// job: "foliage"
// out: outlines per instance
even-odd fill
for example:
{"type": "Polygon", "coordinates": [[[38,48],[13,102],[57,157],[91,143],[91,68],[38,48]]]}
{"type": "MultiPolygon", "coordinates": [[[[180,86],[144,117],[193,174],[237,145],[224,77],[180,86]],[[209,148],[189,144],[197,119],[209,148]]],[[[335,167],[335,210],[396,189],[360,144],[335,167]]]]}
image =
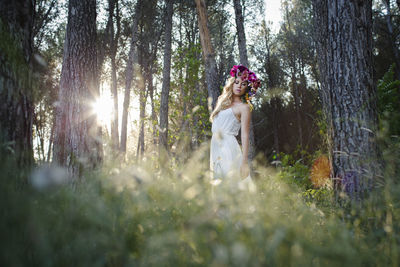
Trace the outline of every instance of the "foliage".
{"type": "MultiPolygon", "coordinates": [[[[328,213],[316,207],[315,200],[326,199],[330,192],[308,190],[304,193],[296,187],[288,186],[271,170],[258,166],[257,192],[240,191],[233,183],[224,182],[213,188],[208,181],[207,148],[200,151],[185,164],[172,169],[167,166],[154,171],[155,162],[146,161],[139,165],[121,166],[111,165],[98,172],[87,173],[85,179],[74,190],[69,184],[40,186],[31,173],[30,177],[31,185],[18,189],[13,185],[14,177],[27,174],[16,172],[11,161],[1,160],[0,210],[1,214],[0,227],[2,232],[0,261],[3,266],[23,265],[134,266],[160,265],[167,266],[190,266],[218,265],[241,266],[277,265],[284,266],[336,266],[397,265],[399,240],[399,204],[400,188],[398,184],[389,183],[363,204],[362,209],[355,206],[349,209],[331,206],[328,213]]],[[[41,167],[34,172],[49,180],[56,179],[41,167]]],[[[293,161],[292,157],[283,157],[286,164],[293,161]]]]}
{"type": "MultiPolygon", "coordinates": [[[[399,95],[400,81],[395,79],[394,74],[395,64],[392,64],[389,69],[382,78],[378,82],[377,88],[378,100],[378,109],[380,120],[387,120],[389,129],[388,128],[389,134],[395,135],[393,134],[400,135],[400,113],[399,106],[400,100],[399,95]]],[[[381,123],[381,129],[383,126],[381,123]]]]}
{"type": "MultiPolygon", "coordinates": [[[[278,177],[284,182],[300,191],[304,201],[309,205],[313,203],[320,207],[331,207],[334,202],[333,196],[334,194],[333,188],[329,182],[325,183],[323,186],[315,187],[312,182],[312,171],[316,164],[320,163],[321,159],[327,156],[321,156],[321,151],[317,151],[312,155],[305,150],[301,150],[299,146],[293,154],[280,153],[277,157],[281,161],[276,161],[279,167],[278,177]]],[[[321,170],[322,172],[326,172],[326,170],[321,170]]],[[[313,174],[317,176],[320,174],[313,174]]],[[[329,180],[329,175],[327,177],[329,180]]]]}
{"type": "Polygon", "coordinates": [[[399,49],[398,44],[398,40],[400,32],[400,25],[399,6],[397,9],[392,7],[391,12],[392,14],[391,19],[393,30],[393,36],[390,36],[390,32],[388,29],[387,19],[386,8],[384,4],[385,1],[375,1],[373,11],[373,30],[374,48],[373,59],[374,63],[375,77],[376,81],[384,76],[384,75],[393,63],[396,62],[396,56],[394,52],[393,45],[399,49]]]}
{"type": "Polygon", "coordinates": [[[310,161],[310,157],[305,150],[298,149],[295,153],[291,154],[287,154],[281,153],[279,157],[281,161],[281,170],[279,175],[282,179],[290,184],[294,184],[302,188],[306,189],[311,188],[312,185],[309,176],[310,169],[311,165],[310,161]],[[298,158],[298,154],[300,157],[298,158]]]}
{"type": "Polygon", "coordinates": [[[257,41],[251,47],[250,52],[256,56],[256,68],[262,79],[261,96],[256,106],[253,118],[258,152],[262,151],[267,158],[271,158],[275,154],[281,152],[293,154],[299,144],[308,149],[308,153],[313,153],[320,148],[324,136],[317,133],[320,128],[320,102],[317,85],[318,81],[315,50],[312,38],[312,7],[310,1],[297,1],[282,1],[283,21],[277,34],[272,34],[269,23],[262,22],[255,36],[251,36],[257,41]]]}
{"type": "Polygon", "coordinates": [[[201,53],[200,44],[190,43],[186,46],[178,48],[173,57],[172,75],[175,81],[171,83],[170,104],[171,109],[169,117],[172,125],[169,136],[170,141],[173,145],[174,152],[183,150],[187,153],[191,149],[195,148],[200,143],[204,141],[208,138],[208,132],[211,126],[209,120],[209,113],[207,107],[207,92],[200,87],[201,78],[200,74],[202,61],[200,57],[201,53]]]}
{"type": "MultiPolygon", "coordinates": [[[[18,169],[12,158],[2,158],[11,147],[10,143],[0,143],[0,223],[1,239],[0,266],[32,265],[125,266],[171,265],[255,266],[265,265],[298,266],[332,266],[399,265],[400,218],[400,155],[398,95],[399,81],[395,81],[393,65],[387,72],[387,65],[392,62],[391,48],[385,33],[385,18],[375,13],[375,67],[379,77],[386,73],[378,83],[378,107],[380,118],[382,159],[385,163],[384,178],[376,181],[375,190],[364,202],[339,207],[333,197],[346,200],[346,196],[326,187],[315,189],[309,180],[312,163],[320,154],[322,139],[326,137],[327,125],[322,117],[317,89],[318,79],[312,36],[312,15],[310,0],[283,1],[285,14],[280,34],[273,35],[267,23],[260,23],[255,13],[264,1],[244,1],[245,22],[252,29],[247,36],[250,60],[265,85],[253,114],[256,135],[257,149],[280,164],[277,170],[257,166],[256,193],[241,190],[226,181],[215,187],[209,183],[207,141],[210,127],[198,32],[195,7],[193,1],[177,1],[175,7],[173,48],[170,106],[170,141],[173,158],[159,158],[157,153],[145,155],[141,162],[122,165],[118,157],[104,163],[103,169],[86,174],[75,189],[69,184],[62,170],[51,166],[39,166],[35,171],[18,169]],[[299,89],[301,126],[294,121],[296,113],[293,96],[294,87],[299,89]],[[297,130],[300,126],[303,130],[303,147],[296,146],[299,142],[297,130]],[[279,146],[275,147],[272,129],[277,132],[279,146]],[[200,145],[202,150],[193,152],[200,145]]],[[[36,52],[47,61],[47,68],[40,66],[40,90],[35,91],[36,116],[34,135],[48,140],[55,101],[66,19],[56,15],[61,6],[51,7],[55,1],[51,1],[40,10],[40,17],[51,11],[45,29],[37,25],[36,52]]],[[[229,11],[230,1],[208,0],[209,21],[221,85],[238,58],[235,32],[231,30],[232,19],[229,11]]],[[[157,91],[162,71],[161,52],[150,58],[151,51],[162,51],[162,13],[159,1],[143,1],[143,13],[140,18],[139,52],[142,59],[150,59],[155,83],[154,104],[156,112],[160,106],[157,91]]],[[[122,1],[122,35],[117,55],[120,65],[119,86],[124,87],[124,70],[130,39],[133,1],[122,1]]],[[[1,31],[1,47],[9,58],[20,52],[5,31],[1,31]]],[[[10,69],[14,76],[23,59],[19,57],[10,69]]],[[[105,30],[106,24],[99,22],[99,33],[105,30]]],[[[21,77],[31,77],[23,66],[21,77]]],[[[109,80],[110,76],[106,68],[103,79],[109,80]]],[[[151,117],[152,124],[157,125],[157,117],[151,117]]],[[[394,25],[399,25],[398,16],[394,16],[394,25]]],[[[136,86],[132,92],[139,94],[136,86]]]]}
{"type": "Polygon", "coordinates": [[[311,188],[304,191],[302,195],[305,202],[311,205],[313,204],[316,205],[321,208],[327,208],[329,212],[333,212],[333,208],[332,206],[334,199],[334,191],[330,188],[324,187],[322,188],[311,188]]]}

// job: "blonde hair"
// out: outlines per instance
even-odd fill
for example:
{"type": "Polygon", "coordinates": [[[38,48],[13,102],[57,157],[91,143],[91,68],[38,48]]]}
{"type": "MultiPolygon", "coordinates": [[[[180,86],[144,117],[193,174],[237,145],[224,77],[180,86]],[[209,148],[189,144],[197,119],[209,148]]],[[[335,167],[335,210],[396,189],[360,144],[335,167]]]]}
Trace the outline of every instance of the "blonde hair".
{"type": "Polygon", "coordinates": [[[233,85],[235,81],[235,77],[230,77],[227,81],[223,89],[222,93],[218,98],[216,106],[214,110],[211,114],[210,117],[210,121],[212,122],[214,118],[220,111],[225,109],[229,107],[232,103],[233,87],[233,85]]]}

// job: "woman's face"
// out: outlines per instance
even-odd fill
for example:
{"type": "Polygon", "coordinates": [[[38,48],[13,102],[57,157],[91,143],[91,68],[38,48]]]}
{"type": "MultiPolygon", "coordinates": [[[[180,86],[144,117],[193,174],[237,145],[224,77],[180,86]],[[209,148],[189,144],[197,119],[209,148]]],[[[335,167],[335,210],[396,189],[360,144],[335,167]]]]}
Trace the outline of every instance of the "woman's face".
{"type": "Polygon", "coordinates": [[[241,77],[239,77],[235,79],[233,86],[233,94],[238,96],[242,96],[246,91],[248,83],[247,81],[242,81],[241,77]]]}

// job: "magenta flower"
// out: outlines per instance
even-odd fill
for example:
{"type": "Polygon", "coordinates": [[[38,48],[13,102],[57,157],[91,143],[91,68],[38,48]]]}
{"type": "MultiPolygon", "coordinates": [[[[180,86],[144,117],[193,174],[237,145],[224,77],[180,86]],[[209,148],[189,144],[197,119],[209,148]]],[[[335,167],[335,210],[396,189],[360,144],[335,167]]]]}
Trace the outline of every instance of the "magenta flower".
{"type": "Polygon", "coordinates": [[[248,85],[250,88],[248,95],[250,98],[255,95],[257,90],[261,83],[260,82],[255,73],[251,71],[246,67],[240,64],[241,65],[234,65],[230,71],[230,75],[233,77],[240,77],[244,81],[248,81],[248,85]]]}

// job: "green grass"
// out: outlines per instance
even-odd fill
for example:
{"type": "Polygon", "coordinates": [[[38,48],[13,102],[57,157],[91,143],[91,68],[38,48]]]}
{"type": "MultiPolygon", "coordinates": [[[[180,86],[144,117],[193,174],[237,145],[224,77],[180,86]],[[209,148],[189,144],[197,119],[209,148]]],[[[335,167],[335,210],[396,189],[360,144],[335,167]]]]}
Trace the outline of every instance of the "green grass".
{"type": "Polygon", "coordinates": [[[233,183],[225,182],[214,188],[210,185],[207,168],[207,149],[200,151],[183,165],[173,164],[154,169],[160,163],[149,160],[138,165],[117,166],[113,164],[106,164],[103,169],[85,175],[84,180],[75,190],[69,184],[37,188],[31,186],[17,187],[14,182],[20,175],[10,162],[1,161],[0,211],[1,247],[0,266],[256,266],[397,266],[399,262],[399,205],[400,189],[398,184],[390,182],[378,189],[361,205],[340,207],[324,198],[324,206],[305,198],[302,189],[286,182],[272,169],[257,166],[258,174],[256,192],[240,191],[233,183]]]}

